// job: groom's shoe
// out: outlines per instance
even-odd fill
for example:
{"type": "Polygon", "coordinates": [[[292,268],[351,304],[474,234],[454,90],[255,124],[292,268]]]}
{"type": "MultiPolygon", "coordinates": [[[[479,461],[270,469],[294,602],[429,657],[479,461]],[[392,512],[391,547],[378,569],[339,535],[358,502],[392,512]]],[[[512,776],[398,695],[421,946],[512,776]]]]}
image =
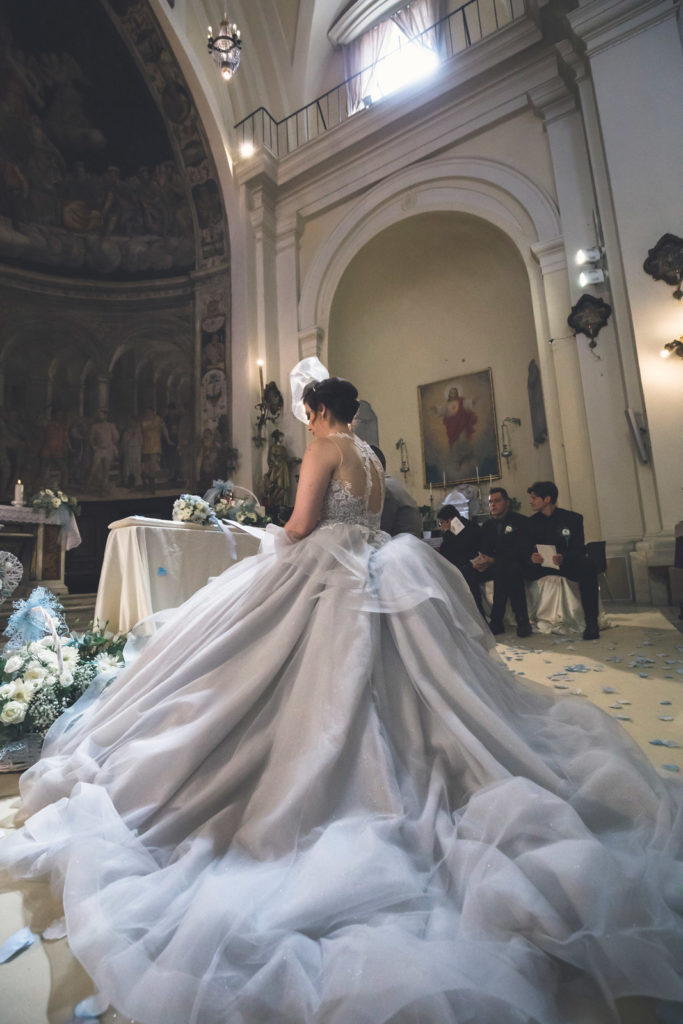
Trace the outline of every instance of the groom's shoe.
{"type": "Polygon", "coordinates": [[[517,627],[517,636],[521,638],[525,638],[531,636],[532,632],[532,628],[530,622],[527,620],[518,620],[517,627]]]}
{"type": "Polygon", "coordinates": [[[586,621],[586,627],[583,634],[583,640],[596,640],[600,638],[600,633],[597,621],[598,620],[586,621]]]}
{"type": "Polygon", "coordinates": [[[500,635],[505,633],[505,628],[502,621],[492,620],[489,623],[491,631],[493,635],[500,635]]]}

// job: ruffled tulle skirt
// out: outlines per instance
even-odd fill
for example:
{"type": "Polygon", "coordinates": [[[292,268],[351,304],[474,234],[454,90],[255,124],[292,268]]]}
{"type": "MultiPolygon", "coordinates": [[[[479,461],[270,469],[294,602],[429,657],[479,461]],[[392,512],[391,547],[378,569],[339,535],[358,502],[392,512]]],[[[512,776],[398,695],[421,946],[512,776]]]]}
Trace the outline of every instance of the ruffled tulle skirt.
{"type": "Polygon", "coordinates": [[[502,666],[459,572],[419,541],[406,535],[379,545],[361,526],[322,527],[296,546],[283,543],[228,570],[171,615],[136,660],[98,700],[78,706],[49,733],[43,759],[21,779],[26,826],[0,845],[0,864],[17,877],[47,877],[62,896],[69,944],[101,991],[121,1012],[146,1024],[495,1024],[577,1022],[587,1001],[598,1003],[609,1021],[614,998],[631,994],[683,1001],[682,789],[660,778],[618,724],[587,703],[558,698],[542,687],[521,683],[502,666]]]}

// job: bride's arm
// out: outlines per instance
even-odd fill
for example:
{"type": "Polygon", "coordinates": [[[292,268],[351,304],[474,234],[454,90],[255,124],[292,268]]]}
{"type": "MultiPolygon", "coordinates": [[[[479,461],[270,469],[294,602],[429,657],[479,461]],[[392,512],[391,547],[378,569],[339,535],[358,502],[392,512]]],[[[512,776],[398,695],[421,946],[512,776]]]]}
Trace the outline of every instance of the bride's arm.
{"type": "Polygon", "coordinates": [[[284,527],[289,540],[298,540],[308,535],[316,526],[320,518],[323,500],[332,475],[340,460],[340,454],[335,444],[323,438],[314,440],[307,450],[302,461],[294,509],[290,518],[284,527]]]}

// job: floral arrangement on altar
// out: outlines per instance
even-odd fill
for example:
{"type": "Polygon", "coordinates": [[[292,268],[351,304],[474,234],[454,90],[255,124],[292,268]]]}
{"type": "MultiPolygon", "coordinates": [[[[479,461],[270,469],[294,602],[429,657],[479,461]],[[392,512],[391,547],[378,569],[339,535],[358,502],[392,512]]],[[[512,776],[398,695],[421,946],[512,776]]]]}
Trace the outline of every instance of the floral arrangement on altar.
{"type": "Polygon", "coordinates": [[[271,522],[270,517],[266,515],[256,496],[245,488],[238,487],[231,481],[219,480],[213,480],[212,486],[206,493],[204,497],[213,507],[216,517],[224,521],[231,521],[259,527],[264,527],[271,522]],[[235,494],[236,490],[246,491],[245,495],[240,497],[235,494]]]}
{"type": "Polygon", "coordinates": [[[0,746],[33,733],[42,737],[61,714],[75,703],[98,675],[113,676],[123,665],[123,650],[126,636],[107,636],[103,631],[93,630],[81,635],[69,633],[63,618],[63,610],[56,597],[44,588],[36,588],[26,600],[16,602],[5,632],[10,638],[0,659],[0,746]]]}
{"type": "Polygon", "coordinates": [[[46,512],[55,512],[63,508],[75,515],[79,514],[81,510],[78,501],[75,497],[69,496],[60,490],[54,491],[50,489],[42,489],[33,498],[31,502],[32,508],[36,510],[42,510],[46,512]]]}
{"type": "Polygon", "coordinates": [[[255,495],[249,493],[244,497],[235,497],[235,485],[230,481],[215,480],[203,498],[196,495],[184,494],[174,502],[172,516],[174,521],[216,525],[219,520],[261,527],[266,526],[271,520],[262,510],[255,495]]]}
{"type": "Polygon", "coordinates": [[[172,520],[178,522],[185,522],[201,524],[215,524],[216,516],[210,504],[199,496],[190,494],[183,494],[173,503],[172,520]]]}

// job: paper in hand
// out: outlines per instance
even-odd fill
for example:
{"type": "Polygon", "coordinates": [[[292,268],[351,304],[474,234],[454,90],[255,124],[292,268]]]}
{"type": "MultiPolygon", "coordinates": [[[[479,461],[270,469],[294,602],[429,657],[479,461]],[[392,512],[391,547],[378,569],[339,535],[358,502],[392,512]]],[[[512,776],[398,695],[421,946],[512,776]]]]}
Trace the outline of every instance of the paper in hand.
{"type": "Polygon", "coordinates": [[[542,563],[543,567],[559,571],[560,567],[553,562],[553,558],[557,553],[555,545],[548,545],[536,544],[537,553],[541,555],[543,560],[542,563]]]}
{"type": "Polygon", "coordinates": [[[455,535],[457,535],[465,529],[465,526],[459,518],[455,517],[450,521],[450,531],[455,535]]]}

